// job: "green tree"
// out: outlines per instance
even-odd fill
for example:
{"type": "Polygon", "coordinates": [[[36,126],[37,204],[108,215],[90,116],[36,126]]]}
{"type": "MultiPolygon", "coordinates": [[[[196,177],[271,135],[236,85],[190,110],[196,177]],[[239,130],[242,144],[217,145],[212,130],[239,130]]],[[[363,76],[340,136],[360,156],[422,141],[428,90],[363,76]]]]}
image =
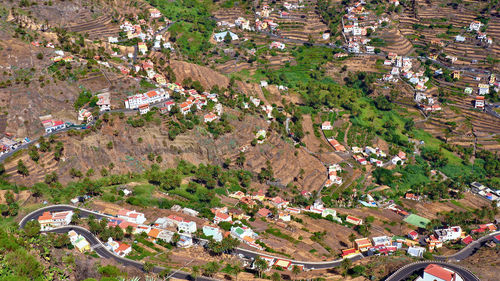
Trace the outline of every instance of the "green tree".
{"type": "Polygon", "coordinates": [[[57,248],[61,248],[65,247],[70,244],[70,240],[68,235],[65,233],[63,234],[55,234],[53,237],[52,241],[52,245],[57,248]]]}
{"type": "Polygon", "coordinates": [[[241,167],[243,167],[244,163],[245,163],[246,159],[244,152],[240,152],[236,160],[236,164],[241,167]]]}
{"type": "Polygon", "coordinates": [[[130,225],[128,225],[126,229],[126,233],[127,237],[131,237],[133,233],[133,227],[130,225]]]}
{"type": "Polygon", "coordinates": [[[281,280],[281,276],[280,273],[276,272],[274,272],[271,276],[271,280],[274,281],[279,281],[281,280]]]}
{"type": "Polygon", "coordinates": [[[353,233],[351,233],[348,238],[351,243],[352,243],[352,244],[354,248],[354,242],[356,239],[356,235],[353,233]]]}
{"type": "Polygon", "coordinates": [[[154,267],[154,264],[150,262],[145,262],[143,266],[143,270],[148,273],[152,271],[154,267]]]}
{"type": "Polygon", "coordinates": [[[193,266],[192,269],[191,273],[191,277],[195,280],[197,280],[197,278],[198,278],[200,274],[200,270],[199,266],[193,266]]]}
{"type": "Polygon", "coordinates": [[[268,269],[268,264],[265,260],[258,257],[254,261],[254,265],[258,272],[259,276],[260,279],[262,275],[262,272],[268,269]]]}
{"type": "Polygon", "coordinates": [[[27,222],[24,228],[24,232],[27,237],[35,237],[39,236],[41,227],[38,221],[36,220],[32,220],[27,222]]]}
{"type": "Polygon", "coordinates": [[[51,172],[53,173],[47,174],[46,173],[45,178],[44,180],[46,184],[51,184],[57,182],[58,178],[57,174],[55,172],[51,172]]]}
{"type": "Polygon", "coordinates": [[[204,265],[202,270],[204,275],[211,277],[217,273],[220,269],[220,264],[217,262],[215,260],[204,265]]]}
{"type": "Polygon", "coordinates": [[[38,162],[38,161],[40,157],[39,152],[38,154],[38,149],[34,146],[32,146],[28,152],[28,154],[30,157],[34,162],[38,162]]]}
{"type": "Polygon", "coordinates": [[[24,176],[28,176],[29,174],[29,172],[23,161],[20,159],[17,164],[17,172],[22,175],[24,176]]]}
{"type": "Polygon", "coordinates": [[[232,39],[232,38],[229,31],[228,30],[224,38],[224,43],[229,44],[231,43],[232,39]]]}
{"type": "Polygon", "coordinates": [[[340,266],[342,270],[342,276],[346,277],[345,276],[347,275],[348,271],[352,265],[352,261],[350,259],[346,258],[347,259],[343,259],[340,266]]]}

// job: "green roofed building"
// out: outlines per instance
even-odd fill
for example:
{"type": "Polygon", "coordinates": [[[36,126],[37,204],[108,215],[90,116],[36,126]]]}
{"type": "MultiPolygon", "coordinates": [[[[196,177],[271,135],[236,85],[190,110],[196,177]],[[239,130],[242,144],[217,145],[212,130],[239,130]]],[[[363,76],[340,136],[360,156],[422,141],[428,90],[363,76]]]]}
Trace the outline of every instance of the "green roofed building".
{"type": "Polygon", "coordinates": [[[414,214],[410,214],[403,220],[407,223],[421,228],[425,228],[428,223],[430,223],[430,220],[414,214]]]}

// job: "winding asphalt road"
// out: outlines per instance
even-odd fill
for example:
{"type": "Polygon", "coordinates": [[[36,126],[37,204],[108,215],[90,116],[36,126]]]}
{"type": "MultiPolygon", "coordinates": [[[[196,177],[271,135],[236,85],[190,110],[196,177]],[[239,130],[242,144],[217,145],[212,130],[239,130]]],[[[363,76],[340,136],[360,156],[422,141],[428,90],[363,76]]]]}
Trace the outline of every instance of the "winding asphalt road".
{"type": "MultiPolygon", "coordinates": [[[[456,265],[443,262],[447,260],[452,261],[458,261],[472,255],[482,246],[489,241],[493,240],[494,236],[500,234],[500,230],[480,238],[453,255],[436,257],[437,261],[425,261],[409,264],[392,274],[386,281],[391,281],[402,280],[415,272],[424,268],[429,264],[437,263],[445,265],[454,270],[467,280],[479,280],[476,276],[466,269],[456,265]]],[[[91,245],[92,249],[100,256],[104,258],[111,258],[126,266],[132,266],[143,270],[143,263],[118,256],[104,247],[103,243],[89,231],[82,227],[70,225],[50,230],[49,232],[66,233],[72,230],[84,236],[91,245]]],[[[116,219],[116,217],[101,213],[80,208],[70,205],[54,205],[41,208],[32,212],[27,215],[19,222],[20,228],[24,227],[28,221],[36,219],[47,211],[54,212],[63,211],[78,210],[80,217],[87,217],[92,214],[98,219],[105,218],[112,219],[116,219]]],[[[290,260],[294,264],[302,265],[307,269],[326,269],[340,266],[342,259],[330,261],[315,262],[290,260]]],[[[268,254],[241,248],[236,248],[233,253],[249,258],[254,258],[261,255],[272,257],[277,259],[282,258],[268,254]]],[[[177,278],[188,279],[189,273],[178,271],[172,275],[177,278]]],[[[362,259],[363,255],[359,254],[350,258],[353,262],[362,259]]],[[[159,267],[155,267],[152,271],[156,273],[160,272],[165,268],[159,267]]],[[[200,277],[199,280],[215,280],[210,278],[200,277]]]]}
{"type": "MultiPolygon", "coordinates": [[[[128,267],[134,267],[143,270],[143,263],[119,256],[107,249],[101,241],[93,234],[85,228],[73,225],[67,225],[69,226],[59,227],[44,232],[67,233],[72,230],[81,235],[88,241],[91,247],[101,258],[112,259],[121,264],[128,267]]],[[[94,215],[97,219],[108,218],[117,219],[115,217],[84,209],[82,209],[69,205],[56,205],[45,207],[32,212],[25,216],[19,223],[20,228],[23,228],[27,222],[37,219],[46,211],[54,212],[79,210],[80,217],[87,217],[90,215],[94,215]]],[[[189,273],[178,270],[171,273],[170,277],[189,280],[191,277],[189,273]]],[[[155,273],[159,273],[165,269],[164,267],[156,266],[151,270],[155,273]]],[[[217,279],[199,276],[196,280],[207,281],[213,281],[217,279]]]]}
{"type": "Polygon", "coordinates": [[[493,240],[495,236],[500,234],[500,231],[496,231],[480,238],[462,249],[458,252],[454,254],[447,256],[435,256],[436,259],[442,261],[460,261],[474,254],[476,251],[487,243],[493,240]]]}
{"type": "Polygon", "coordinates": [[[404,280],[416,272],[422,270],[430,264],[437,264],[444,267],[452,270],[459,274],[465,281],[480,281],[480,279],[468,270],[462,267],[457,265],[444,262],[436,261],[420,261],[422,262],[417,262],[409,264],[401,268],[384,280],[387,281],[397,281],[404,280]]]}
{"type": "MultiPolygon", "coordinates": [[[[108,259],[112,259],[121,264],[128,267],[134,267],[143,270],[143,263],[122,257],[117,255],[106,248],[102,242],[89,231],[87,229],[77,226],[66,226],[53,229],[45,232],[66,233],[72,230],[81,235],[88,241],[92,248],[100,257],[108,259]]],[[[180,271],[175,271],[170,274],[170,277],[181,279],[190,280],[191,278],[190,274],[186,272],[180,271]]],[[[155,266],[151,272],[158,273],[162,272],[166,268],[158,266],[155,266]]],[[[196,278],[196,280],[207,281],[212,281],[217,279],[210,278],[201,276],[196,278]]]]}

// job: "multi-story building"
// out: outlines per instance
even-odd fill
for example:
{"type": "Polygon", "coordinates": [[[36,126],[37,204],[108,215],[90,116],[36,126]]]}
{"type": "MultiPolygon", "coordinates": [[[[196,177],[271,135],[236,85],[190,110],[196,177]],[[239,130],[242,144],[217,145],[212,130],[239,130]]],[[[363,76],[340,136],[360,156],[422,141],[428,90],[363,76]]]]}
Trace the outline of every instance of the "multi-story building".
{"type": "Polygon", "coordinates": [[[54,212],[52,213],[48,212],[44,212],[38,219],[39,222],[41,227],[41,230],[46,230],[63,226],[70,224],[73,215],[73,211],[66,211],[62,212],[54,212]]]}

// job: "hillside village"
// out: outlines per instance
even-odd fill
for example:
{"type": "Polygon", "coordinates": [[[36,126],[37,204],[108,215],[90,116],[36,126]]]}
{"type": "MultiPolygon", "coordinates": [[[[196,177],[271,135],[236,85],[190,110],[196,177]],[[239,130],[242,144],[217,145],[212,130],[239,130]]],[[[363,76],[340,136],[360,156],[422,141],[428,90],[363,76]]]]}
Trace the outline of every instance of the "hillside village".
{"type": "Polygon", "coordinates": [[[5,254],[3,266],[13,279],[37,280],[41,276],[55,276],[50,280],[140,277],[148,278],[283,279],[436,280],[466,280],[470,275],[490,281],[499,263],[476,261],[497,254],[500,244],[498,209],[500,205],[499,84],[500,23],[497,4],[441,1],[344,1],[306,0],[241,2],[157,1],[53,1],[13,1],[0,8],[1,38],[0,115],[0,176],[4,185],[0,198],[2,232],[5,254]],[[33,272],[22,272],[14,263],[14,254],[33,263],[33,272]]]}

